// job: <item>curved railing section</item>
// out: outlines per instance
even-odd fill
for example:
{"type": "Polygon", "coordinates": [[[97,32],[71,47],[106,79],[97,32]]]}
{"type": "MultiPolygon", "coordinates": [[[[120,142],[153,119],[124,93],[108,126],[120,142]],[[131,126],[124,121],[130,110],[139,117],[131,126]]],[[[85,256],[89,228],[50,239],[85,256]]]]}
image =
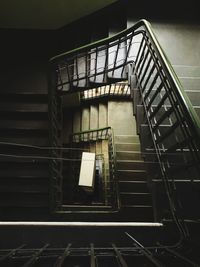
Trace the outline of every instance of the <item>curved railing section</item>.
{"type": "MultiPolygon", "coordinates": [[[[145,20],[141,20],[132,27],[113,36],[53,57],[50,61],[50,84],[49,113],[51,120],[51,130],[52,144],[59,145],[55,142],[57,141],[61,122],[61,117],[58,111],[60,105],[56,105],[55,97],[61,98],[63,94],[86,90],[113,83],[128,80],[129,84],[135,76],[136,87],[139,91],[147,122],[151,135],[153,146],[162,174],[166,192],[169,200],[171,211],[180,231],[185,234],[184,226],[180,223],[180,219],[177,210],[178,207],[175,186],[176,175],[183,166],[189,173],[193,173],[191,180],[199,179],[199,167],[200,159],[199,150],[200,146],[199,142],[200,138],[200,121],[190,101],[184,91],[170,63],[158,42],[153,32],[150,24],[145,20]],[[174,166],[173,161],[173,156],[180,164],[174,166]]],[[[137,101],[134,105],[138,105],[137,101]]]]}
{"type": "Polygon", "coordinates": [[[51,203],[56,200],[56,207],[54,203],[54,214],[80,213],[84,213],[87,211],[91,213],[112,213],[119,210],[119,195],[116,173],[114,137],[112,127],[106,127],[104,128],[96,129],[74,133],[71,135],[70,142],[70,147],[66,148],[66,149],[62,156],[63,159],[61,175],[57,176],[57,183],[52,187],[51,198],[51,203]],[[95,153],[95,169],[94,188],[91,192],[85,191],[84,187],[78,186],[82,154],[82,152],[88,152],[95,153]]]}
{"type": "Polygon", "coordinates": [[[200,136],[200,121],[191,103],[183,89],[167,57],[163,51],[153,32],[152,28],[149,22],[145,20],[141,20],[128,29],[122,31],[112,37],[103,39],[99,41],[74,49],[51,58],[49,62],[50,70],[50,76],[54,84],[50,86],[51,90],[55,90],[61,93],[69,93],[75,91],[87,90],[89,88],[97,87],[104,82],[108,84],[113,82],[113,78],[124,80],[126,80],[130,74],[130,66],[133,68],[137,59],[141,42],[148,39],[148,45],[156,56],[159,63],[163,70],[172,89],[176,95],[177,100],[182,107],[196,135],[200,136]]]}

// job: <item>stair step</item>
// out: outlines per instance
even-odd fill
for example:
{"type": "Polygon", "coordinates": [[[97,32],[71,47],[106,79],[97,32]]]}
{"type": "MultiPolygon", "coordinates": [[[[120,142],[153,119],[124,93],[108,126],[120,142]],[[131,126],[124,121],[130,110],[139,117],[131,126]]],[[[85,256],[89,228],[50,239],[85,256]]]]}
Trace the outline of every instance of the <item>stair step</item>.
{"type": "Polygon", "coordinates": [[[121,181],[124,180],[124,181],[141,180],[146,180],[146,171],[142,170],[117,170],[118,179],[121,181]]]}
{"type": "Polygon", "coordinates": [[[200,107],[198,106],[194,106],[194,109],[200,119],[200,107]]]}
{"type": "Polygon", "coordinates": [[[125,151],[117,151],[116,154],[117,161],[120,160],[142,160],[142,156],[140,152],[138,151],[139,152],[125,151]]]}
{"type": "Polygon", "coordinates": [[[9,192],[1,192],[0,199],[0,206],[3,207],[48,207],[48,200],[49,202],[48,196],[47,194],[35,193],[33,193],[33,194],[29,192],[28,193],[14,192],[16,193],[12,192],[8,193],[9,192]],[[35,197],[32,196],[36,195],[35,196],[35,197]]]}
{"type": "Polygon", "coordinates": [[[12,103],[27,103],[34,104],[32,103],[43,104],[47,104],[48,100],[48,95],[41,92],[34,92],[36,93],[30,92],[20,92],[18,93],[12,92],[8,90],[9,91],[0,91],[0,102],[7,102],[11,104],[12,103]]]}
{"type": "Polygon", "coordinates": [[[34,145],[43,147],[48,146],[49,146],[49,141],[48,141],[46,136],[42,137],[39,136],[35,137],[26,137],[16,136],[10,137],[2,136],[1,138],[1,142],[6,142],[20,144],[34,145]]]}
{"type": "Polygon", "coordinates": [[[44,119],[48,120],[48,112],[38,111],[19,111],[18,109],[18,112],[9,110],[5,111],[0,111],[0,119],[3,120],[7,120],[5,119],[12,120],[27,120],[31,121],[40,120],[44,120],[44,119]]]}
{"type": "Polygon", "coordinates": [[[185,90],[189,91],[194,90],[199,90],[200,76],[199,74],[199,77],[192,77],[184,76],[186,77],[180,76],[179,77],[180,81],[185,90]]]}
{"type": "Polygon", "coordinates": [[[116,147],[116,151],[141,151],[141,147],[139,143],[115,143],[116,147]]]}
{"type": "Polygon", "coordinates": [[[19,127],[21,128],[0,128],[0,137],[5,137],[9,138],[18,137],[37,137],[37,136],[41,138],[42,137],[46,138],[48,135],[48,129],[42,128],[44,129],[37,128],[33,129],[29,128],[23,128],[19,127]]]}
{"type": "Polygon", "coordinates": [[[0,177],[8,179],[12,179],[13,177],[17,179],[39,179],[40,181],[41,177],[49,177],[49,170],[45,166],[38,168],[30,166],[28,165],[30,164],[21,164],[21,166],[19,165],[16,166],[12,165],[12,169],[11,169],[7,166],[11,166],[9,164],[5,165],[7,164],[2,165],[0,162],[1,169],[0,170],[0,177]]]}
{"type": "Polygon", "coordinates": [[[0,129],[12,129],[33,130],[39,130],[48,129],[48,121],[44,121],[40,120],[39,121],[35,120],[30,121],[28,120],[13,120],[15,119],[7,120],[3,119],[5,120],[0,119],[0,129]]]}
{"type": "Polygon", "coordinates": [[[47,104],[28,103],[15,103],[17,102],[11,103],[13,104],[3,102],[0,106],[0,112],[4,111],[13,112],[48,112],[48,109],[47,104]]]}
{"type": "Polygon", "coordinates": [[[193,106],[200,106],[200,78],[199,81],[199,85],[198,83],[199,89],[199,90],[188,91],[188,89],[186,92],[193,106]]]}
{"type": "Polygon", "coordinates": [[[125,170],[123,169],[128,170],[136,170],[134,169],[144,170],[145,165],[144,161],[136,160],[117,160],[116,166],[117,164],[117,170],[121,170],[119,169],[125,170]]]}
{"type": "Polygon", "coordinates": [[[137,143],[135,144],[139,143],[138,144],[140,143],[139,136],[137,135],[115,135],[115,143],[121,143],[119,144],[128,143],[137,143]]]}
{"type": "Polygon", "coordinates": [[[129,193],[127,192],[134,193],[132,192],[137,193],[137,192],[140,193],[149,193],[148,187],[147,186],[147,182],[143,181],[119,181],[119,188],[120,192],[125,192],[129,193]]]}
{"type": "Polygon", "coordinates": [[[121,101],[117,100],[119,101],[109,101],[108,104],[108,125],[112,127],[114,130],[114,134],[117,135],[136,135],[136,125],[135,118],[133,115],[132,106],[132,102],[131,100],[121,101]]]}
{"type": "Polygon", "coordinates": [[[120,192],[121,205],[123,206],[138,205],[147,206],[151,206],[151,195],[148,193],[136,193],[128,192],[130,193],[124,192],[120,192]]]}
{"type": "Polygon", "coordinates": [[[8,163],[6,162],[13,163],[18,163],[23,162],[24,164],[27,163],[33,163],[37,162],[37,164],[44,164],[48,162],[48,159],[45,158],[44,160],[43,158],[41,159],[36,157],[41,157],[37,155],[22,155],[17,153],[16,155],[12,155],[12,154],[10,155],[6,153],[4,154],[0,154],[0,162],[3,163],[8,163]]]}
{"type": "MultiPolygon", "coordinates": [[[[6,185],[3,181],[2,183],[2,179],[0,179],[1,186],[0,189],[0,193],[17,193],[30,194],[37,194],[48,193],[48,188],[45,183],[43,186],[39,183],[40,184],[24,184],[24,182],[22,183],[15,183],[19,181],[17,181],[13,182],[12,185],[7,183],[6,185]]],[[[47,181],[46,182],[47,184],[47,181]]]]}
{"type": "Polygon", "coordinates": [[[119,215],[115,217],[116,221],[120,220],[121,217],[125,221],[132,221],[146,222],[150,221],[150,222],[154,221],[153,216],[153,211],[152,206],[144,205],[131,205],[129,206],[123,206],[123,207],[120,212],[119,215]],[[120,214],[120,217],[119,216],[120,214]]]}
{"type": "Polygon", "coordinates": [[[179,79],[182,77],[193,77],[197,78],[200,77],[200,66],[194,66],[190,65],[192,66],[182,65],[174,65],[173,63],[173,68],[174,68],[177,75],[178,75],[179,79]]]}
{"type": "Polygon", "coordinates": [[[21,159],[21,162],[14,158],[15,159],[11,159],[11,161],[7,161],[4,157],[0,162],[0,166],[1,170],[8,168],[9,171],[13,171],[16,169],[17,170],[26,169],[30,171],[33,169],[37,168],[41,168],[41,170],[45,169],[46,167],[48,171],[48,162],[46,159],[45,161],[33,160],[29,161],[27,158],[27,162],[23,162],[21,159]],[[12,165],[12,169],[11,167],[12,165]],[[9,169],[10,166],[10,170],[9,169]]]}

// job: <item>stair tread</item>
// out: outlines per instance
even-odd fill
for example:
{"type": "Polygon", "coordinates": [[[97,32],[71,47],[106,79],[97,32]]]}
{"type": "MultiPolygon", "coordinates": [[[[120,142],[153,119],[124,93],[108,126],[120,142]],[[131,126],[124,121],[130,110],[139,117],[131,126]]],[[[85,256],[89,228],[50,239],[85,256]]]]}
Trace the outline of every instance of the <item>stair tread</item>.
{"type": "Polygon", "coordinates": [[[127,159],[123,160],[121,159],[117,159],[117,162],[131,162],[142,163],[146,163],[142,160],[133,160],[127,159]]]}
{"type": "Polygon", "coordinates": [[[125,150],[118,150],[115,152],[120,153],[124,153],[127,154],[125,153],[129,154],[127,153],[134,154],[141,154],[141,152],[139,151],[125,150]]]}
{"type": "Polygon", "coordinates": [[[152,205],[141,205],[143,204],[139,205],[124,205],[123,203],[123,207],[136,208],[152,208],[152,205]]]}
{"type": "Polygon", "coordinates": [[[135,173],[145,173],[146,175],[146,170],[134,169],[129,170],[131,169],[117,169],[117,172],[122,172],[135,173]]]}
{"type": "Polygon", "coordinates": [[[124,144],[128,145],[137,144],[137,145],[141,143],[139,142],[115,142],[116,145],[126,145],[124,144]]]}
{"type": "Polygon", "coordinates": [[[144,181],[138,180],[139,181],[135,180],[131,181],[129,180],[125,181],[123,180],[119,180],[120,183],[147,183],[147,181],[144,181]]]}
{"type": "Polygon", "coordinates": [[[120,194],[127,195],[150,195],[150,193],[146,192],[120,192],[120,194]]]}

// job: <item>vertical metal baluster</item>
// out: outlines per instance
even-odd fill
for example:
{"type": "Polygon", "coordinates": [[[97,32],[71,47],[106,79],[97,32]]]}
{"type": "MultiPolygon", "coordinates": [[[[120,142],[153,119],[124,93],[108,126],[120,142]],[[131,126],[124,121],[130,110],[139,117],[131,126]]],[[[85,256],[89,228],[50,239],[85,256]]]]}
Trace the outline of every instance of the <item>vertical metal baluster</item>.
{"type": "Polygon", "coordinates": [[[112,75],[114,75],[114,73],[117,61],[118,54],[119,50],[120,42],[120,37],[117,44],[116,52],[115,53],[115,57],[113,62],[113,66],[112,75]]]}
{"type": "Polygon", "coordinates": [[[68,245],[61,256],[59,256],[54,266],[52,267],[61,267],[64,262],[67,256],[68,257],[70,254],[70,250],[71,244],[68,244],[68,245]]]}
{"type": "Polygon", "coordinates": [[[118,260],[120,264],[119,266],[124,267],[128,267],[127,263],[126,262],[122,256],[120,252],[117,248],[115,244],[112,244],[112,246],[116,254],[118,260]]]}
{"type": "Polygon", "coordinates": [[[95,52],[95,75],[94,73],[95,77],[94,75],[94,81],[96,81],[97,73],[98,73],[97,70],[97,62],[98,58],[97,60],[98,56],[98,47],[96,47],[95,52]]]}
{"type": "MultiPolygon", "coordinates": [[[[130,51],[132,44],[133,36],[133,32],[130,38],[129,36],[130,40],[129,38],[129,46],[127,50],[126,56],[123,67],[122,66],[121,77],[123,74],[124,70],[127,63],[130,51]]],[[[127,40],[126,41],[127,43],[127,40]]]]}
{"type": "Polygon", "coordinates": [[[67,70],[68,80],[70,85],[70,89],[74,88],[73,87],[72,77],[70,75],[70,67],[68,63],[69,62],[66,62],[67,66],[67,70]]]}
{"type": "Polygon", "coordinates": [[[111,87],[112,85],[110,83],[109,87],[109,91],[108,95],[111,95],[111,87]]]}
{"type": "Polygon", "coordinates": [[[22,245],[16,248],[11,250],[11,251],[4,255],[0,257],[0,262],[1,262],[7,259],[11,256],[15,254],[18,250],[22,249],[25,245],[25,244],[22,245]]]}
{"type": "Polygon", "coordinates": [[[108,60],[109,54],[108,56],[109,52],[109,44],[108,44],[105,49],[106,51],[106,56],[104,68],[104,75],[103,80],[105,83],[107,76],[106,78],[108,66],[108,60]]]}
{"type": "Polygon", "coordinates": [[[139,67],[143,58],[145,49],[146,47],[146,41],[145,43],[146,39],[145,41],[146,37],[144,32],[143,34],[142,41],[139,48],[135,62],[136,69],[137,71],[139,67]]]}
{"type": "Polygon", "coordinates": [[[33,265],[39,258],[42,253],[49,245],[50,244],[46,244],[40,249],[39,250],[39,251],[35,253],[36,254],[32,256],[31,259],[29,259],[26,263],[22,265],[22,267],[26,267],[30,266],[29,267],[33,265]]]}
{"type": "Polygon", "coordinates": [[[141,244],[134,238],[129,234],[130,233],[125,232],[128,237],[134,242],[135,247],[139,248],[142,254],[150,261],[156,266],[159,267],[165,267],[165,265],[164,265],[154,257],[150,251],[141,244]]]}
{"type": "Polygon", "coordinates": [[[145,91],[147,85],[149,81],[149,80],[151,77],[154,71],[156,66],[155,67],[155,62],[151,68],[147,77],[145,77],[149,68],[150,68],[150,65],[152,61],[152,60],[151,56],[149,61],[150,62],[148,62],[146,67],[144,71],[143,77],[139,80],[140,84],[142,84],[143,80],[146,79],[144,85],[141,87],[143,87],[142,90],[145,91]]]}
{"type": "Polygon", "coordinates": [[[86,52],[85,57],[85,78],[86,82],[85,87],[89,86],[88,85],[88,75],[89,77],[88,73],[89,75],[88,68],[88,63],[89,65],[88,60],[89,56],[88,58],[88,52],[86,52]]]}
{"type": "Polygon", "coordinates": [[[151,114],[150,113],[149,119],[151,120],[160,109],[163,105],[168,96],[167,93],[162,97],[162,98],[159,103],[151,114]]]}
{"type": "Polygon", "coordinates": [[[96,267],[96,259],[94,250],[94,246],[92,243],[90,246],[90,254],[91,258],[90,265],[92,267],[96,267]]]}
{"type": "MultiPolygon", "coordinates": [[[[154,87],[159,76],[159,73],[157,72],[153,79],[153,80],[150,85],[144,96],[144,101],[145,101],[152,91],[154,87]]],[[[143,89],[142,91],[144,92],[143,89]]]]}
{"type": "Polygon", "coordinates": [[[140,77],[142,74],[143,72],[143,76],[142,76],[143,78],[146,74],[145,70],[146,72],[147,70],[148,64],[150,64],[151,57],[149,60],[145,69],[144,71],[144,68],[145,64],[147,61],[148,57],[150,54],[150,52],[148,48],[146,52],[146,53],[143,59],[142,59],[143,61],[140,68],[139,72],[137,74],[138,80],[142,79],[140,77]]]}
{"type": "Polygon", "coordinates": [[[76,56],[74,60],[75,60],[76,76],[77,76],[76,80],[77,78],[77,88],[79,84],[79,79],[78,66],[78,54],[76,54],[76,56]]]}

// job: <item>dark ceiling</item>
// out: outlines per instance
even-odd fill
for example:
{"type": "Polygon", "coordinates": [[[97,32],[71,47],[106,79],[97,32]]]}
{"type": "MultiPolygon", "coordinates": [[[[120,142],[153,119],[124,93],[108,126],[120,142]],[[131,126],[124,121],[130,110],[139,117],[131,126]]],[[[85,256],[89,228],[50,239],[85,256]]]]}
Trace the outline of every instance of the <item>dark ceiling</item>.
{"type": "Polygon", "coordinates": [[[74,21],[82,17],[90,14],[116,1],[117,0],[27,0],[0,0],[0,28],[25,29],[57,29],[74,21]]]}

